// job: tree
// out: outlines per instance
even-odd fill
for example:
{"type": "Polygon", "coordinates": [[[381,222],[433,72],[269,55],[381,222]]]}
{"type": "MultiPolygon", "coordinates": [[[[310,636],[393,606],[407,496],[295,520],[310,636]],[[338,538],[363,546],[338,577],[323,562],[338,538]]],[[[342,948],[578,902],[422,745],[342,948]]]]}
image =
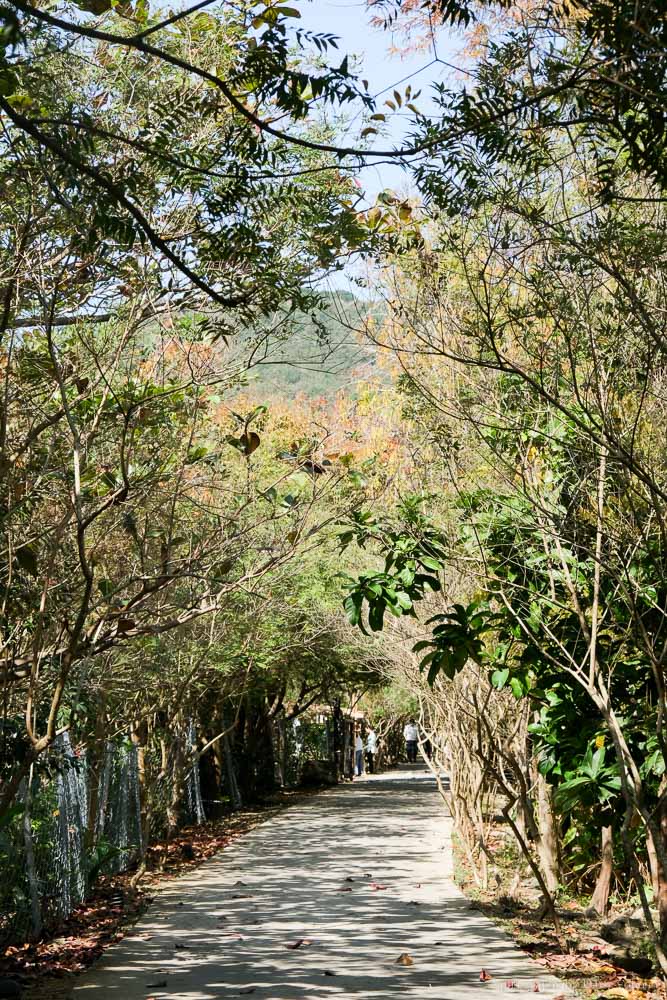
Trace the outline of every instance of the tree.
{"type": "MultiPolygon", "coordinates": [[[[470,660],[489,673],[490,683],[529,700],[542,715],[532,737],[564,818],[593,809],[625,844],[627,871],[643,893],[638,860],[649,863],[658,901],[663,898],[665,846],[660,817],[663,809],[664,619],[664,450],[657,437],[662,424],[664,344],[654,318],[663,312],[664,268],[656,248],[663,239],[663,211],[634,202],[650,189],[629,170],[621,180],[628,199],[599,208],[597,182],[585,154],[571,153],[566,142],[538,178],[525,179],[506,172],[490,185],[482,208],[460,219],[431,219],[427,251],[389,255],[385,278],[391,319],[374,339],[396,359],[401,386],[432,461],[437,461],[451,514],[425,530],[441,535],[442,561],[477,563],[478,585],[472,598],[441,610],[426,623],[429,633],[415,648],[432,683],[441,674],[454,679],[470,660]],[[554,718],[572,737],[556,752],[549,732],[554,718]],[[583,704],[592,715],[590,730],[580,727],[583,704]],[[629,832],[640,822],[646,846],[629,832]],[[452,521],[459,523],[458,539],[448,529],[452,521]]],[[[384,517],[374,535],[391,568],[380,595],[368,594],[361,578],[348,599],[360,609],[367,603],[379,628],[388,594],[400,583],[390,564],[397,544],[414,544],[408,531],[389,538],[384,517]]],[[[655,938],[659,959],[664,964],[665,910],[659,903],[661,928],[655,938]]],[[[407,586],[406,610],[424,596],[407,586]]]]}
{"type": "MultiPolygon", "coordinates": [[[[353,211],[340,203],[341,194],[352,189],[340,170],[332,171],[305,139],[299,148],[263,136],[248,108],[253,93],[258,114],[303,118],[307,87],[322,102],[348,101],[354,94],[346,68],[310,74],[289,55],[284,19],[261,3],[244,13],[231,6],[220,11],[150,20],[146,5],[115,11],[105,4],[104,31],[92,26],[85,5],[64,4],[63,18],[27,4],[5,8],[3,91],[0,107],[5,124],[4,153],[15,173],[40,163],[62,204],[89,203],[84,229],[89,246],[106,240],[134,258],[150,247],[165,270],[164,285],[170,280],[172,302],[186,291],[197,290],[206,302],[238,310],[244,321],[282,302],[308,304],[310,276],[332,265],[349,238],[355,245],[360,235],[353,211]],[[238,99],[203,66],[216,65],[245,95],[238,99]],[[265,27],[258,42],[256,28],[265,27]]],[[[321,137],[328,133],[325,122],[308,122],[321,137]]]]}

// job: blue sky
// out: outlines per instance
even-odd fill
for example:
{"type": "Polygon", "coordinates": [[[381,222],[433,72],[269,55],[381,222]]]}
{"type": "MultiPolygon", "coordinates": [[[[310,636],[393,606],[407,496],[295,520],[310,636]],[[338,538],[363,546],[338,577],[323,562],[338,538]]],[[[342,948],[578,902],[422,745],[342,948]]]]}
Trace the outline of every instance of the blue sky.
{"type": "MultiPolygon", "coordinates": [[[[404,40],[386,31],[371,26],[368,8],[365,0],[302,0],[295,5],[301,14],[299,27],[319,33],[331,33],[339,36],[339,53],[358,56],[361,61],[360,76],[369,81],[369,90],[374,95],[387,89],[387,93],[379,98],[378,104],[391,97],[391,92],[400,80],[410,77],[396,88],[402,92],[409,82],[414,90],[423,90],[418,104],[427,109],[431,83],[435,80],[443,79],[448,71],[442,64],[433,64],[434,53],[431,48],[404,56],[392,53],[392,41],[403,46],[404,40]]],[[[370,197],[385,188],[405,189],[409,182],[399,168],[388,165],[367,168],[362,172],[361,180],[370,197]]],[[[403,120],[399,115],[390,119],[390,135],[380,140],[383,146],[392,146],[400,141],[403,120]]],[[[438,41],[438,55],[442,58],[451,57],[452,40],[439,36],[438,41]]]]}

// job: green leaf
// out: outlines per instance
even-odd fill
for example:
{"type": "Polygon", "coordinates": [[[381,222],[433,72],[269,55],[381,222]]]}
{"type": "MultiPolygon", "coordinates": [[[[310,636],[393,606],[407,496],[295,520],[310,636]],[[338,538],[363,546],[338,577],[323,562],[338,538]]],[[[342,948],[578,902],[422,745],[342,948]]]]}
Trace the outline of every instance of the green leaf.
{"type": "Polygon", "coordinates": [[[419,561],[423,566],[435,572],[440,572],[442,568],[442,564],[438,560],[431,556],[425,555],[427,556],[420,556],[419,561]]]}
{"type": "Polygon", "coordinates": [[[508,667],[504,669],[498,669],[494,671],[491,676],[491,683],[493,687],[499,690],[504,688],[508,680],[510,671],[508,667]]]}
{"type": "Polygon", "coordinates": [[[382,630],[384,622],[384,615],[386,606],[384,601],[373,601],[369,607],[369,613],[368,617],[369,625],[372,631],[378,632],[382,630]]]}
{"type": "Polygon", "coordinates": [[[343,605],[348,619],[352,625],[358,625],[361,617],[361,596],[356,593],[345,598],[343,605]]]}
{"type": "Polygon", "coordinates": [[[427,648],[431,648],[433,644],[430,640],[421,640],[412,646],[412,653],[417,653],[427,648]]]}
{"type": "Polygon", "coordinates": [[[523,697],[524,693],[524,688],[521,681],[517,677],[512,677],[509,682],[509,686],[515,698],[519,700],[523,697]]]}
{"type": "Polygon", "coordinates": [[[18,86],[18,80],[15,74],[8,68],[2,68],[0,71],[0,94],[4,97],[8,97],[15,93],[18,86]]]}

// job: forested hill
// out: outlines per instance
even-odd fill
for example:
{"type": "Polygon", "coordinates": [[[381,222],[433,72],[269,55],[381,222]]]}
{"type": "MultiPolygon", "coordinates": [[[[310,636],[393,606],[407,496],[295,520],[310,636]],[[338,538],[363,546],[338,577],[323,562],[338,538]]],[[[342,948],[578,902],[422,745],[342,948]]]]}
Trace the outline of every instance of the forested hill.
{"type": "Polygon", "coordinates": [[[370,319],[377,322],[380,307],[349,292],[338,291],[324,294],[321,308],[312,313],[300,315],[289,323],[289,330],[270,338],[258,348],[247,376],[249,386],[261,390],[263,394],[288,397],[301,394],[311,397],[333,397],[341,388],[353,395],[357,385],[371,374],[377,374],[376,352],[366,339],[364,343],[359,333],[370,319]]]}

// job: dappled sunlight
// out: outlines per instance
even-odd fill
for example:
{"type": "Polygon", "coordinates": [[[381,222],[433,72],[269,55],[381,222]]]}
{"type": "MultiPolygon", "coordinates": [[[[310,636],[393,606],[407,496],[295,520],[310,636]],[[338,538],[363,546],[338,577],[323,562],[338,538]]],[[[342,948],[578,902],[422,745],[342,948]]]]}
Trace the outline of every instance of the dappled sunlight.
{"type": "Polygon", "coordinates": [[[432,779],[416,770],[371,778],[321,794],[260,827],[190,875],[166,885],[142,922],[75,988],[76,997],[169,998],[201,1000],[252,993],[264,998],[432,996],[437,998],[474,996],[506,988],[506,980],[517,981],[512,996],[532,992],[537,979],[544,994],[562,993],[562,984],[546,976],[456,890],[450,879],[449,821],[432,779]],[[492,974],[493,980],[481,987],[479,977],[482,966],[492,974]],[[407,955],[412,964],[396,964],[400,955],[407,955]]]}

